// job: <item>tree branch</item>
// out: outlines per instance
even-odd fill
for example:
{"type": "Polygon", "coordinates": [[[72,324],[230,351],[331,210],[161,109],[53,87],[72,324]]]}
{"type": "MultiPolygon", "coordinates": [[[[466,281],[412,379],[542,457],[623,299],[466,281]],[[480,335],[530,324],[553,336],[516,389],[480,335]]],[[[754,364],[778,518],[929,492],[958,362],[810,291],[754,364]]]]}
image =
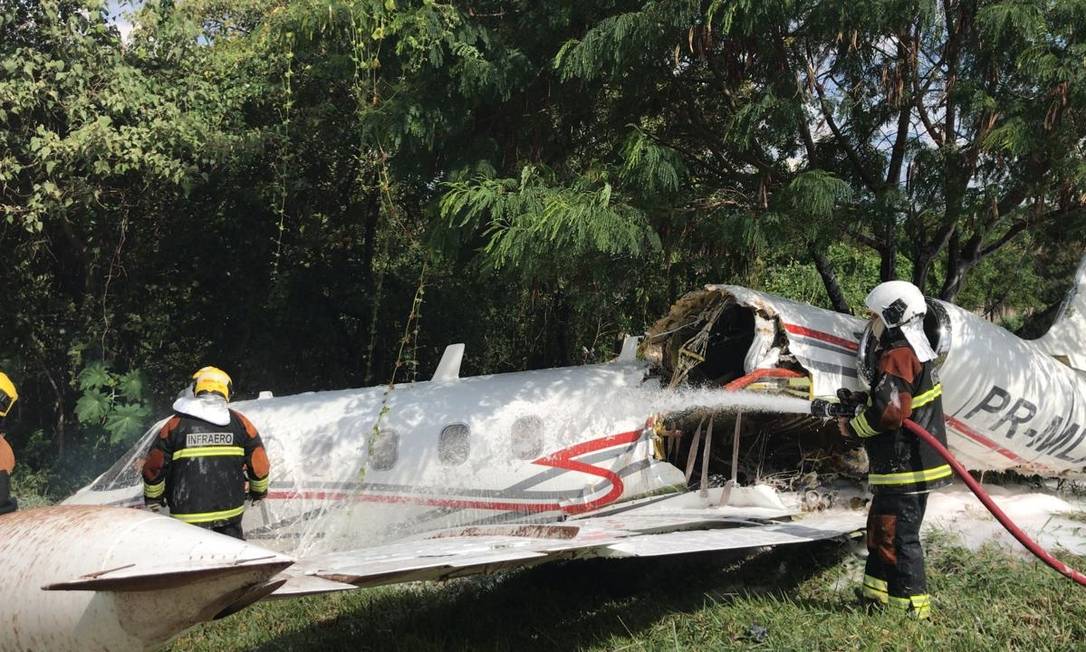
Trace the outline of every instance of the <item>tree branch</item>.
{"type": "Polygon", "coordinates": [[[847,235],[862,244],[881,252],[882,248],[881,243],[872,237],[854,230],[848,230],[847,235]]]}
{"type": "MultiPolygon", "coordinates": [[[[900,106],[895,140],[893,144],[885,181],[885,185],[897,184],[899,179],[904,159],[905,151],[911,124],[910,118],[912,104],[899,97],[898,102],[900,106]]],[[[912,77],[910,70],[912,56],[905,44],[905,40],[898,37],[898,53],[901,70],[899,74],[912,77]]],[[[902,94],[906,85],[903,80],[902,87],[902,94]]]]}
{"type": "Polygon", "coordinates": [[[835,272],[825,254],[812,243],[809,246],[809,252],[821,277],[828,295],[835,310],[840,313],[851,314],[852,312],[837,279],[835,272]]]}
{"type": "Polygon", "coordinates": [[[833,117],[822,85],[814,75],[814,71],[808,66],[808,74],[812,76],[815,88],[819,98],[819,105],[822,113],[835,138],[845,152],[856,173],[872,193],[878,191],[878,183],[864,164],[855,150],[848,142],[842,133],[833,117]]]}
{"type": "Polygon", "coordinates": [[[1022,232],[1030,227],[1034,227],[1051,220],[1072,215],[1083,210],[1082,205],[1064,209],[1057,209],[1044,214],[1035,220],[1023,219],[1016,220],[1003,235],[988,245],[979,249],[978,256],[980,260],[990,255],[1005,245],[1022,232]]]}

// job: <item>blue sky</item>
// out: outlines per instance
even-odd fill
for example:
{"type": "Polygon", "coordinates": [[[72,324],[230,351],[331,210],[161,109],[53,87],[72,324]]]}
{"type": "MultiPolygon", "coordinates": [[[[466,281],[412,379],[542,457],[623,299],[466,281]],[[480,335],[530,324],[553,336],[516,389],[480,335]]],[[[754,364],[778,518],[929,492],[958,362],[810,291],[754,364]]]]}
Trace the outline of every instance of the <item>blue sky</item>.
{"type": "Polygon", "coordinates": [[[141,4],[140,0],[107,0],[106,4],[107,12],[120,31],[123,40],[125,39],[131,29],[131,24],[124,16],[127,12],[131,11],[134,4],[141,4]]]}

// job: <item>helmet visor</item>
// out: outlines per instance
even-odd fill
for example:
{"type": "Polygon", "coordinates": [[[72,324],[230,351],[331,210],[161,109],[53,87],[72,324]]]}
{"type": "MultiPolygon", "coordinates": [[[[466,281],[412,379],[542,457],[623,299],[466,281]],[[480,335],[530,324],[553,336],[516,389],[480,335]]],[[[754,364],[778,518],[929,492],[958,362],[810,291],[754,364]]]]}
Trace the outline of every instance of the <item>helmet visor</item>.
{"type": "Polygon", "coordinates": [[[937,357],[923,328],[923,321],[919,319],[915,319],[901,326],[901,330],[903,334],[919,360],[922,362],[933,360],[937,357]]]}
{"type": "Polygon", "coordinates": [[[0,417],[5,417],[9,412],[15,402],[15,398],[0,390],[0,417]]]}

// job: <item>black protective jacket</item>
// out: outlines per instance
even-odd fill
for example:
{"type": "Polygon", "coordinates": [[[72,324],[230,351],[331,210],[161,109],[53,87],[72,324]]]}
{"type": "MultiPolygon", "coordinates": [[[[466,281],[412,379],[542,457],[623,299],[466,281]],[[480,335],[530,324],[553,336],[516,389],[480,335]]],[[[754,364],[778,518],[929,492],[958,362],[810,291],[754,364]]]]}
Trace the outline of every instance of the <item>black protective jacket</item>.
{"type": "Polygon", "coordinates": [[[869,460],[869,483],[874,493],[896,492],[901,493],[927,491],[948,484],[953,470],[933,448],[902,427],[904,419],[911,419],[929,432],[945,446],[946,436],[941,396],[942,388],[932,361],[921,363],[905,340],[888,343],[881,356],[865,410],[848,423],[852,432],[863,439],[869,460]]]}
{"type": "Polygon", "coordinates": [[[16,511],[17,507],[17,502],[10,492],[10,475],[14,468],[15,458],[10,446],[4,437],[0,436],[0,514],[10,513],[16,511]]]}
{"type": "Polygon", "coordinates": [[[237,411],[229,410],[230,420],[227,426],[220,426],[187,414],[174,414],[160,430],[146,457],[143,469],[145,501],[150,502],[165,502],[176,519],[207,527],[216,527],[240,521],[244,510],[247,482],[249,493],[255,498],[262,498],[268,489],[269,464],[259,433],[249,420],[237,411]]]}

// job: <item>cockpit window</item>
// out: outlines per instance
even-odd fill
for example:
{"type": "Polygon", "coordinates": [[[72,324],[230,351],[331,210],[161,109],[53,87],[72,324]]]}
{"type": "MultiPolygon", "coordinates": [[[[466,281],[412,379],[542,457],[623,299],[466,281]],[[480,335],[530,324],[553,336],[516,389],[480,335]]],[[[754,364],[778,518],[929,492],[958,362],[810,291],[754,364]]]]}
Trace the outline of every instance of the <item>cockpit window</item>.
{"type": "Polygon", "coordinates": [[[369,457],[369,465],[373,470],[386,471],[392,469],[398,458],[399,433],[390,429],[382,429],[371,439],[369,457]]]}
{"type": "Polygon", "coordinates": [[[439,459],[442,464],[448,466],[456,466],[462,464],[468,459],[470,452],[470,428],[465,424],[460,423],[448,425],[441,430],[439,442],[439,459]]]}
{"type": "Polygon", "coordinates": [[[91,486],[91,491],[108,491],[130,487],[141,484],[142,480],[141,473],[144,459],[153,439],[159,431],[165,420],[164,418],[146,431],[143,436],[103,474],[91,486]]]}
{"type": "Polygon", "coordinates": [[[511,433],[511,446],[513,455],[516,459],[525,460],[532,460],[539,456],[543,448],[543,422],[541,418],[535,415],[521,416],[513,422],[511,433]]]}

